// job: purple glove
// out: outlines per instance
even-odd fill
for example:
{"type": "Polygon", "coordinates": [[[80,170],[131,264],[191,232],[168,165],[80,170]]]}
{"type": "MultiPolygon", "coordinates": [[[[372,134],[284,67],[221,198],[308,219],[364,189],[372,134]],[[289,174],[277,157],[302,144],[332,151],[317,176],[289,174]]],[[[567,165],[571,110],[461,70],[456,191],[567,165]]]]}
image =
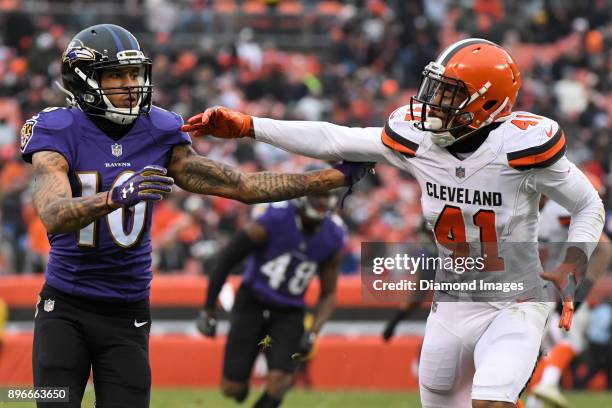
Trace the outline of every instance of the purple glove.
{"type": "Polygon", "coordinates": [[[109,205],[127,208],[131,207],[142,201],[158,201],[162,199],[164,194],[171,192],[174,181],[171,177],[166,177],[167,170],[161,166],[149,165],[134,174],[123,183],[110,191],[110,201],[109,205]]]}
{"type": "Polygon", "coordinates": [[[341,202],[341,209],[343,206],[344,201],[352,192],[353,185],[363,178],[363,177],[369,173],[373,173],[375,163],[367,162],[356,162],[344,161],[340,163],[335,165],[333,168],[343,173],[347,183],[348,189],[343,196],[341,202]]]}

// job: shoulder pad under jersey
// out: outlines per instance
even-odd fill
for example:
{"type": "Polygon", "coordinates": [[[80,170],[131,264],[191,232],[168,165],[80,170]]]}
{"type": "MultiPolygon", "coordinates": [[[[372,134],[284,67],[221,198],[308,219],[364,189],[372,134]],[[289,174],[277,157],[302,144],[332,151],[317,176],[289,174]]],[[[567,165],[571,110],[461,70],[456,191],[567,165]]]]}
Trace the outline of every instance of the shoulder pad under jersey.
{"type": "MultiPolygon", "coordinates": [[[[387,147],[402,154],[406,157],[410,158],[415,157],[420,144],[425,133],[414,127],[413,120],[416,119],[412,117],[409,104],[395,110],[390,116],[384,126],[381,136],[382,143],[387,147]]],[[[420,112],[420,107],[415,109],[415,116],[420,112]]]]}
{"type": "Polygon", "coordinates": [[[20,143],[21,151],[25,152],[27,147],[31,140],[35,129],[46,134],[62,134],[57,132],[67,128],[72,124],[74,119],[72,114],[71,109],[62,107],[48,107],[32,117],[31,119],[26,120],[20,131],[20,143]]]}
{"type": "Polygon", "coordinates": [[[151,122],[156,129],[166,132],[174,132],[178,131],[183,124],[183,120],[177,113],[166,110],[156,106],[152,106],[149,115],[151,122]]]}
{"type": "Polygon", "coordinates": [[[543,168],[552,165],[564,155],[566,150],[566,144],[564,132],[556,121],[545,117],[525,112],[514,112],[510,118],[504,122],[504,150],[507,156],[508,164],[512,167],[521,171],[536,168],[543,168]]]}

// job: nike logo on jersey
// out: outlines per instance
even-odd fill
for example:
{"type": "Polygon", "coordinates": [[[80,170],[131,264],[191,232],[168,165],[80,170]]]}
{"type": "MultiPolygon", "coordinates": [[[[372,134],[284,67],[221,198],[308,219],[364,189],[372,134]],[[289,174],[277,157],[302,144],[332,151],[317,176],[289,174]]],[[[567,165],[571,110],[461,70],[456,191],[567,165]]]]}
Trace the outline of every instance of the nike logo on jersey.
{"type": "Polygon", "coordinates": [[[138,328],[139,327],[141,327],[147,324],[148,322],[149,321],[139,322],[136,320],[134,320],[134,326],[138,328]]]}
{"type": "Polygon", "coordinates": [[[549,129],[549,130],[546,131],[546,134],[550,139],[553,135],[553,126],[551,125],[549,129]]]}

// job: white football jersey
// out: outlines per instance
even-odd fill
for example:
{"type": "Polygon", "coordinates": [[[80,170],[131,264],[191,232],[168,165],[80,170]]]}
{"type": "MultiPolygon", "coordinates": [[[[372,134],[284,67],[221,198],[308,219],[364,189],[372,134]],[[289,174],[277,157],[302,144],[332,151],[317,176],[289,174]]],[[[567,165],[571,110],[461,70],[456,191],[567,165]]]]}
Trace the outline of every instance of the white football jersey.
{"type": "Polygon", "coordinates": [[[462,160],[454,156],[447,149],[434,145],[426,132],[419,131],[410,120],[409,107],[405,106],[395,111],[389,119],[382,135],[383,144],[405,156],[403,167],[414,175],[422,190],[421,202],[425,218],[439,241],[447,241],[442,234],[448,232],[457,239],[473,242],[489,241],[494,242],[537,242],[539,192],[534,189],[531,170],[557,162],[565,153],[565,137],[558,124],[550,119],[524,112],[516,112],[493,131],[476,151],[462,160]]]}
{"type": "MultiPolygon", "coordinates": [[[[422,190],[421,201],[424,216],[433,232],[442,254],[450,255],[454,248],[457,257],[457,245],[469,245],[469,257],[483,256],[489,260],[485,271],[505,271],[505,275],[482,275],[493,281],[498,280],[528,283],[532,288],[539,285],[536,274],[542,270],[537,251],[538,209],[540,194],[534,187],[534,173],[530,170],[546,167],[559,161],[565,153],[565,137],[558,124],[551,119],[525,112],[515,112],[490,133],[482,145],[474,152],[462,159],[456,157],[447,150],[433,143],[426,133],[415,128],[408,107],[401,107],[391,115],[381,135],[383,144],[404,156],[403,167],[414,175],[422,190]]],[[[444,280],[455,280],[452,274],[439,273],[438,278],[444,280]]],[[[464,279],[473,279],[478,277],[469,274],[464,279]]],[[[468,255],[464,248],[464,256],[468,255]]]]}
{"type": "MultiPolygon", "coordinates": [[[[564,133],[556,122],[548,118],[527,112],[513,112],[493,130],[475,152],[462,159],[457,158],[446,149],[432,143],[430,133],[416,128],[408,106],[403,106],[393,112],[384,127],[350,128],[323,122],[283,121],[260,118],[253,118],[256,139],[293,152],[320,159],[386,163],[410,172],[414,175],[422,190],[421,202],[424,215],[435,236],[440,249],[457,248],[457,244],[469,245],[470,256],[493,251],[499,246],[500,251],[531,247],[517,254],[498,253],[504,262],[504,268],[521,269],[518,264],[540,265],[537,248],[538,228],[538,204],[542,193],[572,212],[572,220],[567,239],[583,248],[589,257],[599,237],[603,224],[603,206],[599,197],[583,173],[564,156],[566,146],[564,133]],[[482,250],[482,242],[491,243],[486,245],[486,251],[482,250]]],[[[495,257],[490,257],[491,265],[495,266],[495,257]]]]}

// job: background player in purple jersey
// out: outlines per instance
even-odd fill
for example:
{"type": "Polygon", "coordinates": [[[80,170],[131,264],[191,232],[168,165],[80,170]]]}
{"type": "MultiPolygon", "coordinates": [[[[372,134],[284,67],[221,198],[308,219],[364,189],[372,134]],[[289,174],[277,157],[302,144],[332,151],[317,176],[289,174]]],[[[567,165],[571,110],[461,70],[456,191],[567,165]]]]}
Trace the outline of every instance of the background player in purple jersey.
{"type": "Polygon", "coordinates": [[[248,256],[246,270],[232,310],[231,324],[224,355],[223,377],[221,387],[224,394],[241,402],[246,398],[249,390],[248,382],[253,365],[260,350],[259,342],[268,336],[272,340],[270,347],[264,348],[269,370],[265,390],[256,403],[255,408],[278,407],[291,384],[298,364],[309,355],[316,337],[325,321],[330,317],[335,306],[336,283],[341,256],[347,233],[341,219],[332,213],[339,197],[329,192],[255,208],[253,221],[234,237],[218,256],[210,275],[210,282],[204,308],[197,321],[197,327],[205,336],[215,337],[217,321],[215,307],[217,297],[230,271],[248,256]],[[319,276],[321,291],[311,331],[304,331],[304,293],[315,274],[319,276]]]}
{"type": "Polygon", "coordinates": [[[149,403],[151,381],[148,354],[148,343],[150,323],[149,290],[152,277],[150,229],[154,201],[161,200],[175,184],[190,192],[228,197],[248,203],[280,200],[324,191],[354,182],[365,173],[364,166],[353,164],[343,164],[331,169],[306,174],[242,173],[231,167],[206,159],[191,149],[189,136],[179,130],[183,120],[178,115],[152,105],[151,60],[144,55],[135,36],[119,26],[104,24],[87,28],[73,37],[62,57],[62,84],[71,106],[67,108],[48,108],[25,122],[21,134],[21,147],[24,160],[33,164],[34,173],[33,202],[49,235],[51,250],[35,319],[33,358],[34,386],[69,386],[69,403],[52,406],[79,406],[89,374],[92,368],[98,407],[146,407],[149,403]]]}

